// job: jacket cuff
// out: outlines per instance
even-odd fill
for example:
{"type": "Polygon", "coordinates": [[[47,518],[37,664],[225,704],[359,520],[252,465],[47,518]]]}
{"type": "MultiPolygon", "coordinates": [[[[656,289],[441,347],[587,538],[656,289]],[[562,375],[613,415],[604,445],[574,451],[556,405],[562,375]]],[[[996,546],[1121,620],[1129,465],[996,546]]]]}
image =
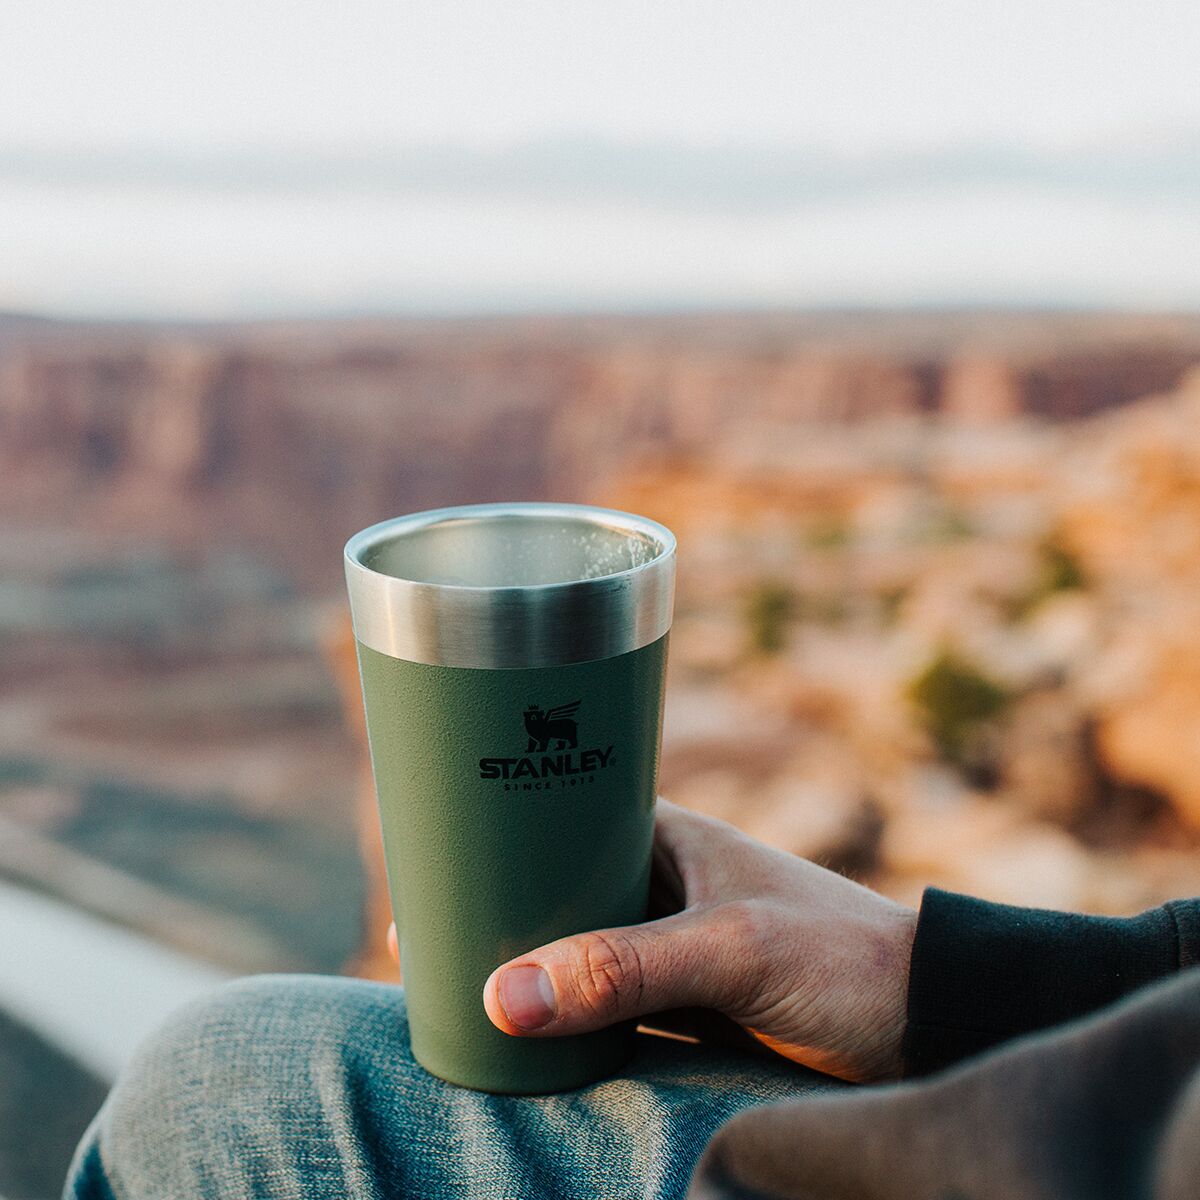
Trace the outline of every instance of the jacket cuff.
{"type": "Polygon", "coordinates": [[[902,1052],[905,1076],[921,1075],[945,1067],[1020,1034],[1055,1025],[1106,1006],[1144,984],[1178,970],[1181,960],[1179,916],[1164,906],[1130,918],[1099,917],[1009,906],[929,887],[923,895],[911,958],[906,1028],[902,1052]]]}

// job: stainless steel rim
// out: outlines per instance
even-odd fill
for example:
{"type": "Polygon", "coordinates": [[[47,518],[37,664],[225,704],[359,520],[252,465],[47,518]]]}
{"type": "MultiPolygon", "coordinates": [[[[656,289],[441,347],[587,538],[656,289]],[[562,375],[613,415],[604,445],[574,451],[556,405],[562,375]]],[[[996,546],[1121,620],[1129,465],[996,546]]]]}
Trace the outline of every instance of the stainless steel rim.
{"type": "Polygon", "coordinates": [[[414,513],[373,525],[348,540],[344,558],[355,635],[364,646],[392,657],[425,664],[477,668],[523,668],[592,661],[636,650],[661,638],[671,626],[674,596],[676,540],[668,528],[645,517],[617,510],[565,503],[513,502],[450,507],[414,513]]]}

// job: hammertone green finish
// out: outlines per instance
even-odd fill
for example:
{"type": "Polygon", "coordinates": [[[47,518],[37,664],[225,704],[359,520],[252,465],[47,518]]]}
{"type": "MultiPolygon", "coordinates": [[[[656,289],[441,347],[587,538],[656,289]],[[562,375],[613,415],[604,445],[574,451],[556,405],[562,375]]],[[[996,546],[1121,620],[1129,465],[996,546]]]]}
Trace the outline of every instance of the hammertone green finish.
{"type": "Polygon", "coordinates": [[[477,669],[412,663],[358,645],[371,749],[414,1053],[426,1069],[451,1082],[484,1091],[517,1094],[547,1093],[581,1086],[618,1071],[632,1049],[632,1023],[581,1036],[539,1039],[510,1037],[490,1024],[482,1004],[483,985],[495,966],[544,943],[586,930],[638,922],[646,916],[668,638],[622,655],[587,663],[519,669],[477,669]],[[511,760],[487,770],[517,778],[481,778],[481,759],[511,760]],[[533,705],[545,714],[526,724],[526,711],[533,705]],[[548,712],[565,705],[566,716],[548,712]]]}

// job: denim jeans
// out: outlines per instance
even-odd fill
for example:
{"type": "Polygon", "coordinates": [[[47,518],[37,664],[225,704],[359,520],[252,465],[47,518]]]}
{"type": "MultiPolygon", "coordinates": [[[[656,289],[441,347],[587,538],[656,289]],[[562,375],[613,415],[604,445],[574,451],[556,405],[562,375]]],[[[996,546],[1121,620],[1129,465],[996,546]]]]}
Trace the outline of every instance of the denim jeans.
{"type": "Polygon", "coordinates": [[[835,1087],[831,1081],[781,1060],[639,1034],[636,1056],[620,1076],[574,1091],[539,1097],[494,1096],[450,1085],[424,1072],[411,1055],[403,993],[399,987],[333,977],[261,976],[238,981],[182,1008],[140,1049],[95,1118],[76,1152],[63,1195],[70,1200],[294,1200],[395,1200],[399,1197],[515,1200],[542,1197],[612,1200],[681,1197],[705,1143],[724,1120],[746,1107],[835,1087]]]}

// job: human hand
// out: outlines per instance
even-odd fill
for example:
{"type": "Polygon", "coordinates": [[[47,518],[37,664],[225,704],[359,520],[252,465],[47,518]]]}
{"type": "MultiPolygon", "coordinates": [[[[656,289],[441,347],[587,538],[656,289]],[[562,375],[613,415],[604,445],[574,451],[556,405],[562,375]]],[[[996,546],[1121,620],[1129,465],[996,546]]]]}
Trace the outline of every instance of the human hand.
{"type": "Polygon", "coordinates": [[[794,1061],[849,1080],[872,1081],[897,1077],[905,1018],[908,967],[917,914],[845,878],[798,857],[765,846],[723,822],[691,812],[660,798],[657,805],[651,911],[669,913],[642,924],[579,934],[526,953],[496,969],[485,984],[483,1000],[489,1018],[501,1030],[513,1036],[542,1037],[581,1033],[627,1019],[694,1006],[718,1010],[749,1031],[758,1041],[794,1061]]]}

